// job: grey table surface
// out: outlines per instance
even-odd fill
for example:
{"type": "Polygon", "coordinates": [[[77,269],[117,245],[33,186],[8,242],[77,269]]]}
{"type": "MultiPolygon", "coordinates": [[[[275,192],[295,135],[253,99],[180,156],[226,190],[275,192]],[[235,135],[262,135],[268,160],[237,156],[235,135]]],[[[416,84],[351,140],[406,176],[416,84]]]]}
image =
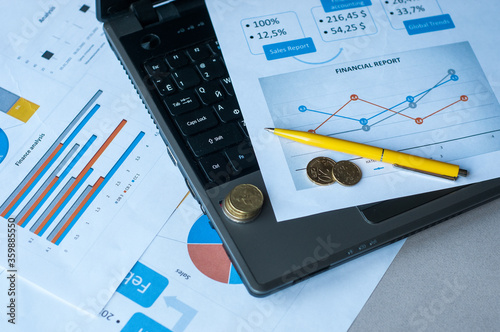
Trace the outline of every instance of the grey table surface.
{"type": "Polygon", "coordinates": [[[412,236],[407,240],[371,296],[351,326],[348,332],[367,331],[500,331],[500,198],[412,236]]]}

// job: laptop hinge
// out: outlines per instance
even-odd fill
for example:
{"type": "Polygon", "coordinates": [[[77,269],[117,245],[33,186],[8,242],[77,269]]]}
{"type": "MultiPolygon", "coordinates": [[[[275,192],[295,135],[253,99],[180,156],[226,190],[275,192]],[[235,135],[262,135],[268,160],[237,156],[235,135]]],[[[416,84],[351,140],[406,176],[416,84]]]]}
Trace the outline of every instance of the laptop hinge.
{"type": "Polygon", "coordinates": [[[159,18],[156,11],[153,7],[152,1],[148,0],[140,0],[131,4],[131,9],[143,27],[159,22],[159,18]]]}

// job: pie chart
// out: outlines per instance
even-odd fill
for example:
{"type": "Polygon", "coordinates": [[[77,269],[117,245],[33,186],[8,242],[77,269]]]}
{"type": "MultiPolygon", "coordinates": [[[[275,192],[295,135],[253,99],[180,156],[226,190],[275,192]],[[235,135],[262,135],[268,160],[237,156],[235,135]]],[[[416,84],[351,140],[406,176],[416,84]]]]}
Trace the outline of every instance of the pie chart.
{"type": "Polygon", "coordinates": [[[0,163],[4,160],[7,154],[9,146],[9,143],[7,137],[5,133],[1,128],[0,131],[0,163]]]}
{"type": "Polygon", "coordinates": [[[223,247],[222,242],[215,230],[211,228],[207,215],[202,215],[195,223],[189,232],[187,244],[189,256],[198,270],[206,276],[218,282],[229,284],[241,284],[242,282],[227,255],[223,247]]]}

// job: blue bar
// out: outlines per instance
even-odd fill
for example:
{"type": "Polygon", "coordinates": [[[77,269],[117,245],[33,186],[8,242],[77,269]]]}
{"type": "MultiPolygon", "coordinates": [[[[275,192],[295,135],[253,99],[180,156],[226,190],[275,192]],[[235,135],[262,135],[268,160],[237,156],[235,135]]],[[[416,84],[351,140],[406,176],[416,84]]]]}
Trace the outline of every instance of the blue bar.
{"type": "Polygon", "coordinates": [[[412,20],[406,21],[403,22],[407,31],[409,35],[413,35],[420,34],[437,31],[456,28],[449,14],[445,14],[441,15],[412,20]]]}
{"type": "Polygon", "coordinates": [[[311,37],[289,41],[266,45],[263,46],[264,52],[266,56],[267,60],[274,60],[289,57],[291,57],[303,54],[312,53],[316,52],[316,48],[311,37]]]}
{"type": "MultiPolygon", "coordinates": [[[[74,166],[80,159],[97,137],[94,134],[87,142],[77,155],[73,159],[70,163],[62,173],[56,182],[38,205],[33,211],[30,216],[26,218],[25,222],[20,227],[25,227],[45,202],[50,196],[57,187],[74,166]]],[[[40,231],[42,235],[50,223],[46,223],[48,224],[40,231]]]]}
{"type": "Polygon", "coordinates": [[[64,208],[81,186],[83,183],[93,171],[93,170],[94,169],[90,168],[81,180],[72,191],[68,196],[62,203],[61,205],[55,212],[43,228],[38,235],[41,236],[52,223],[54,220],[64,208]]]}
{"type": "Polygon", "coordinates": [[[363,7],[370,6],[372,5],[371,0],[321,0],[321,3],[325,12],[330,12],[348,9],[363,7]]]}
{"type": "MultiPolygon", "coordinates": [[[[22,181],[11,194],[4,203],[0,206],[0,210],[6,208],[22,189],[26,184],[33,176],[46,159],[57,147],[61,143],[62,139],[78,122],[99,97],[103,93],[102,90],[98,90],[77,115],[55,141],[55,143],[47,150],[43,156],[31,170],[22,181]]],[[[12,214],[5,210],[6,215],[10,216],[12,214]]],[[[39,178],[34,181],[38,182],[39,178]]],[[[19,206],[17,204],[15,207],[19,206]]]]}
{"type": "Polygon", "coordinates": [[[10,216],[36,185],[39,181],[45,174],[52,165],[69,145],[74,138],[95,113],[99,109],[100,105],[96,104],[92,109],[68,138],[63,144],[60,149],[39,175],[33,182],[29,188],[25,192],[18,200],[17,202],[6,215],[5,217],[9,218],[10,216]]]}
{"type": "Polygon", "coordinates": [[[103,182],[101,184],[80,211],[71,222],[55,243],[57,245],[61,244],[60,243],[71,229],[76,223],[77,221],[86,210],[110,179],[114,175],[117,170],[123,163],[133,150],[138,144],[145,134],[145,133],[141,131],[128,148],[107,174],[104,178],[103,182]]]}
{"type": "Polygon", "coordinates": [[[100,105],[96,104],[75,129],[66,140],[63,144],[63,148],[60,150],[63,150],[76,136],[87,123],[100,107],[100,105]]]}

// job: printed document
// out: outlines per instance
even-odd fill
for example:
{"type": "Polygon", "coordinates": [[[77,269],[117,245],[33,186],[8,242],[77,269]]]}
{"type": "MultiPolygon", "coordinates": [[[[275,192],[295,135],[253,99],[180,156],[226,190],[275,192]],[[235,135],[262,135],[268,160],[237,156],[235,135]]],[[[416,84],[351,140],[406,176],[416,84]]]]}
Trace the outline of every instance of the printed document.
{"type": "MultiPolygon", "coordinates": [[[[100,23],[96,20],[94,8],[83,1],[59,2],[23,1],[0,13],[0,26],[4,32],[0,38],[0,240],[3,249],[0,265],[6,269],[4,275],[13,275],[13,284],[22,279],[85,311],[96,314],[102,309],[127,273],[139,258],[181,200],[186,188],[182,177],[167,155],[166,148],[145,108],[106,41],[100,23]]],[[[2,291],[2,304],[14,300],[21,290],[16,289],[9,295],[2,291]]]]}
{"type": "Polygon", "coordinates": [[[500,108],[498,102],[500,91],[500,69],[496,47],[500,43],[498,14],[499,4],[491,0],[476,6],[451,0],[394,1],[369,0],[240,1],[229,2],[209,0],[207,4],[256,154],[277,219],[281,221],[337,209],[478,182],[500,176],[500,108]],[[267,127],[305,131],[389,149],[458,165],[469,172],[469,176],[452,181],[396,168],[392,165],[347,154],[307,146],[277,137],[263,129],[267,127]],[[362,180],[354,186],[343,186],[338,183],[326,186],[318,186],[307,178],[306,168],[311,159],[322,156],[336,161],[349,160],[362,170],[362,180]]]}

